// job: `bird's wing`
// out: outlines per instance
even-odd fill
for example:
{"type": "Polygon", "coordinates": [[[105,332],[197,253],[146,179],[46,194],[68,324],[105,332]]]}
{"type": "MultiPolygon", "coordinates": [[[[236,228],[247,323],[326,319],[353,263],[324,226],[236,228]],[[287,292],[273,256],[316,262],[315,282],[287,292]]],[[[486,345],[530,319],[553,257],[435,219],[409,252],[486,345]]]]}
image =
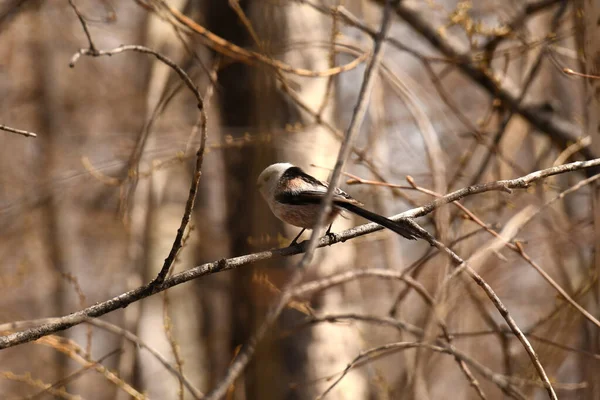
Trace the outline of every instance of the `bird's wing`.
{"type": "MultiPolygon", "coordinates": [[[[298,167],[291,168],[282,176],[276,200],[282,203],[299,205],[300,204],[318,204],[325,195],[329,186],[327,182],[321,181],[305,173],[298,167]]],[[[363,205],[341,189],[336,188],[334,194],[333,201],[358,205],[363,205]]]]}

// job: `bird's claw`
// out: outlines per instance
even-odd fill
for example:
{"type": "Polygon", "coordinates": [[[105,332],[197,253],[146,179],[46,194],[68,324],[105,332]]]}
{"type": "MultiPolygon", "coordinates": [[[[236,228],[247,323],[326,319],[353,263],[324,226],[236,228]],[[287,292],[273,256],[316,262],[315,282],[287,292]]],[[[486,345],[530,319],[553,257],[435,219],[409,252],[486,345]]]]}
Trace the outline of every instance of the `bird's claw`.
{"type": "Polygon", "coordinates": [[[336,241],[338,237],[335,233],[328,231],[325,235],[324,237],[329,238],[330,241],[336,241]]]}

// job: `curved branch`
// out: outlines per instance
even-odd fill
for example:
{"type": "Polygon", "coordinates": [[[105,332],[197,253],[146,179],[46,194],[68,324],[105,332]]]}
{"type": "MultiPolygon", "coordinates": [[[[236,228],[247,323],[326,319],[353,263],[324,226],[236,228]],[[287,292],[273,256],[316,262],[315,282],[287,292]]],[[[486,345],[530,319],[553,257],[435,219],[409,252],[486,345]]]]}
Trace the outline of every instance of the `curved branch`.
{"type": "MultiPolygon", "coordinates": [[[[483,67],[472,58],[468,53],[464,53],[448,40],[440,35],[438,31],[427,23],[423,16],[411,9],[401,2],[395,9],[397,15],[407,23],[436,49],[454,62],[459,69],[469,78],[487,91],[492,96],[499,99],[511,110],[519,114],[538,130],[546,133],[550,138],[564,146],[577,141],[581,135],[581,128],[551,113],[544,111],[537,107],[520,102],[519,94],[507,85],[502,85],[492,71],[483,67]]],[[[598,157],[588,148],[581,148],[580,153],[589,160],[598,157]]],[[[384,0],[373,0],[378,3],[383,4],[384,0]]]]}
{"type": "Polygon", "coordinates": [[[72,69],[82,55],[95,57],[106,56],[110,56],[128,51],[138,52],[153,55],[162,62],[172,68],[179,76],[186,85],[193,93],[198,103],[198,107],[201,111],[203,108],[203,101],[198,88],[193,82],[186,72],[182,68],[169,58],[156,51],[141,45],[122,45],[110,50],[98,50],[90,48],[86,49],[81,49],[73,55],[70,61],[69,65],[72,69]]]}

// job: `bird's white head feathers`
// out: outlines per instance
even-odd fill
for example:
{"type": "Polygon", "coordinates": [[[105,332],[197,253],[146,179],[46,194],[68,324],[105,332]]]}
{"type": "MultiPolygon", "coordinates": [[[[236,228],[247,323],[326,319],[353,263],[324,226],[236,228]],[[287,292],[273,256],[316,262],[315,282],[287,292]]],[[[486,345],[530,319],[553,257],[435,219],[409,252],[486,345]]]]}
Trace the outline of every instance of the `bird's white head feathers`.
{"type": "Polygon", "coordinates": [[[269,193],[273,194],[284,172],[295,165],[288,163],[277,163],[269,166],[261,172],[257,180],[257,185],[261,194],[262,194],[265,199],[267,199],[269,193]]]}

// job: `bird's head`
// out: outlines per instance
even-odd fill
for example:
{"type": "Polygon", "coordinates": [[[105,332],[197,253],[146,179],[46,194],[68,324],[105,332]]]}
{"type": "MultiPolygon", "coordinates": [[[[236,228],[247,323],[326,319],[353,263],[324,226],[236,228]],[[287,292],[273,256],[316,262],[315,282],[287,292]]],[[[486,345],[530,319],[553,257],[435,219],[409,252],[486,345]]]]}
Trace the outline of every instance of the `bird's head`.
{"type": "Polygon", "coordinates": [[[257,186],[262,196],[266,199],[268,199],[268,193],[274,193],[276,187],[285,171],[294,166],[289,163],[277,163],[269,166],[262,171],[257,180],[257,186]]]}

